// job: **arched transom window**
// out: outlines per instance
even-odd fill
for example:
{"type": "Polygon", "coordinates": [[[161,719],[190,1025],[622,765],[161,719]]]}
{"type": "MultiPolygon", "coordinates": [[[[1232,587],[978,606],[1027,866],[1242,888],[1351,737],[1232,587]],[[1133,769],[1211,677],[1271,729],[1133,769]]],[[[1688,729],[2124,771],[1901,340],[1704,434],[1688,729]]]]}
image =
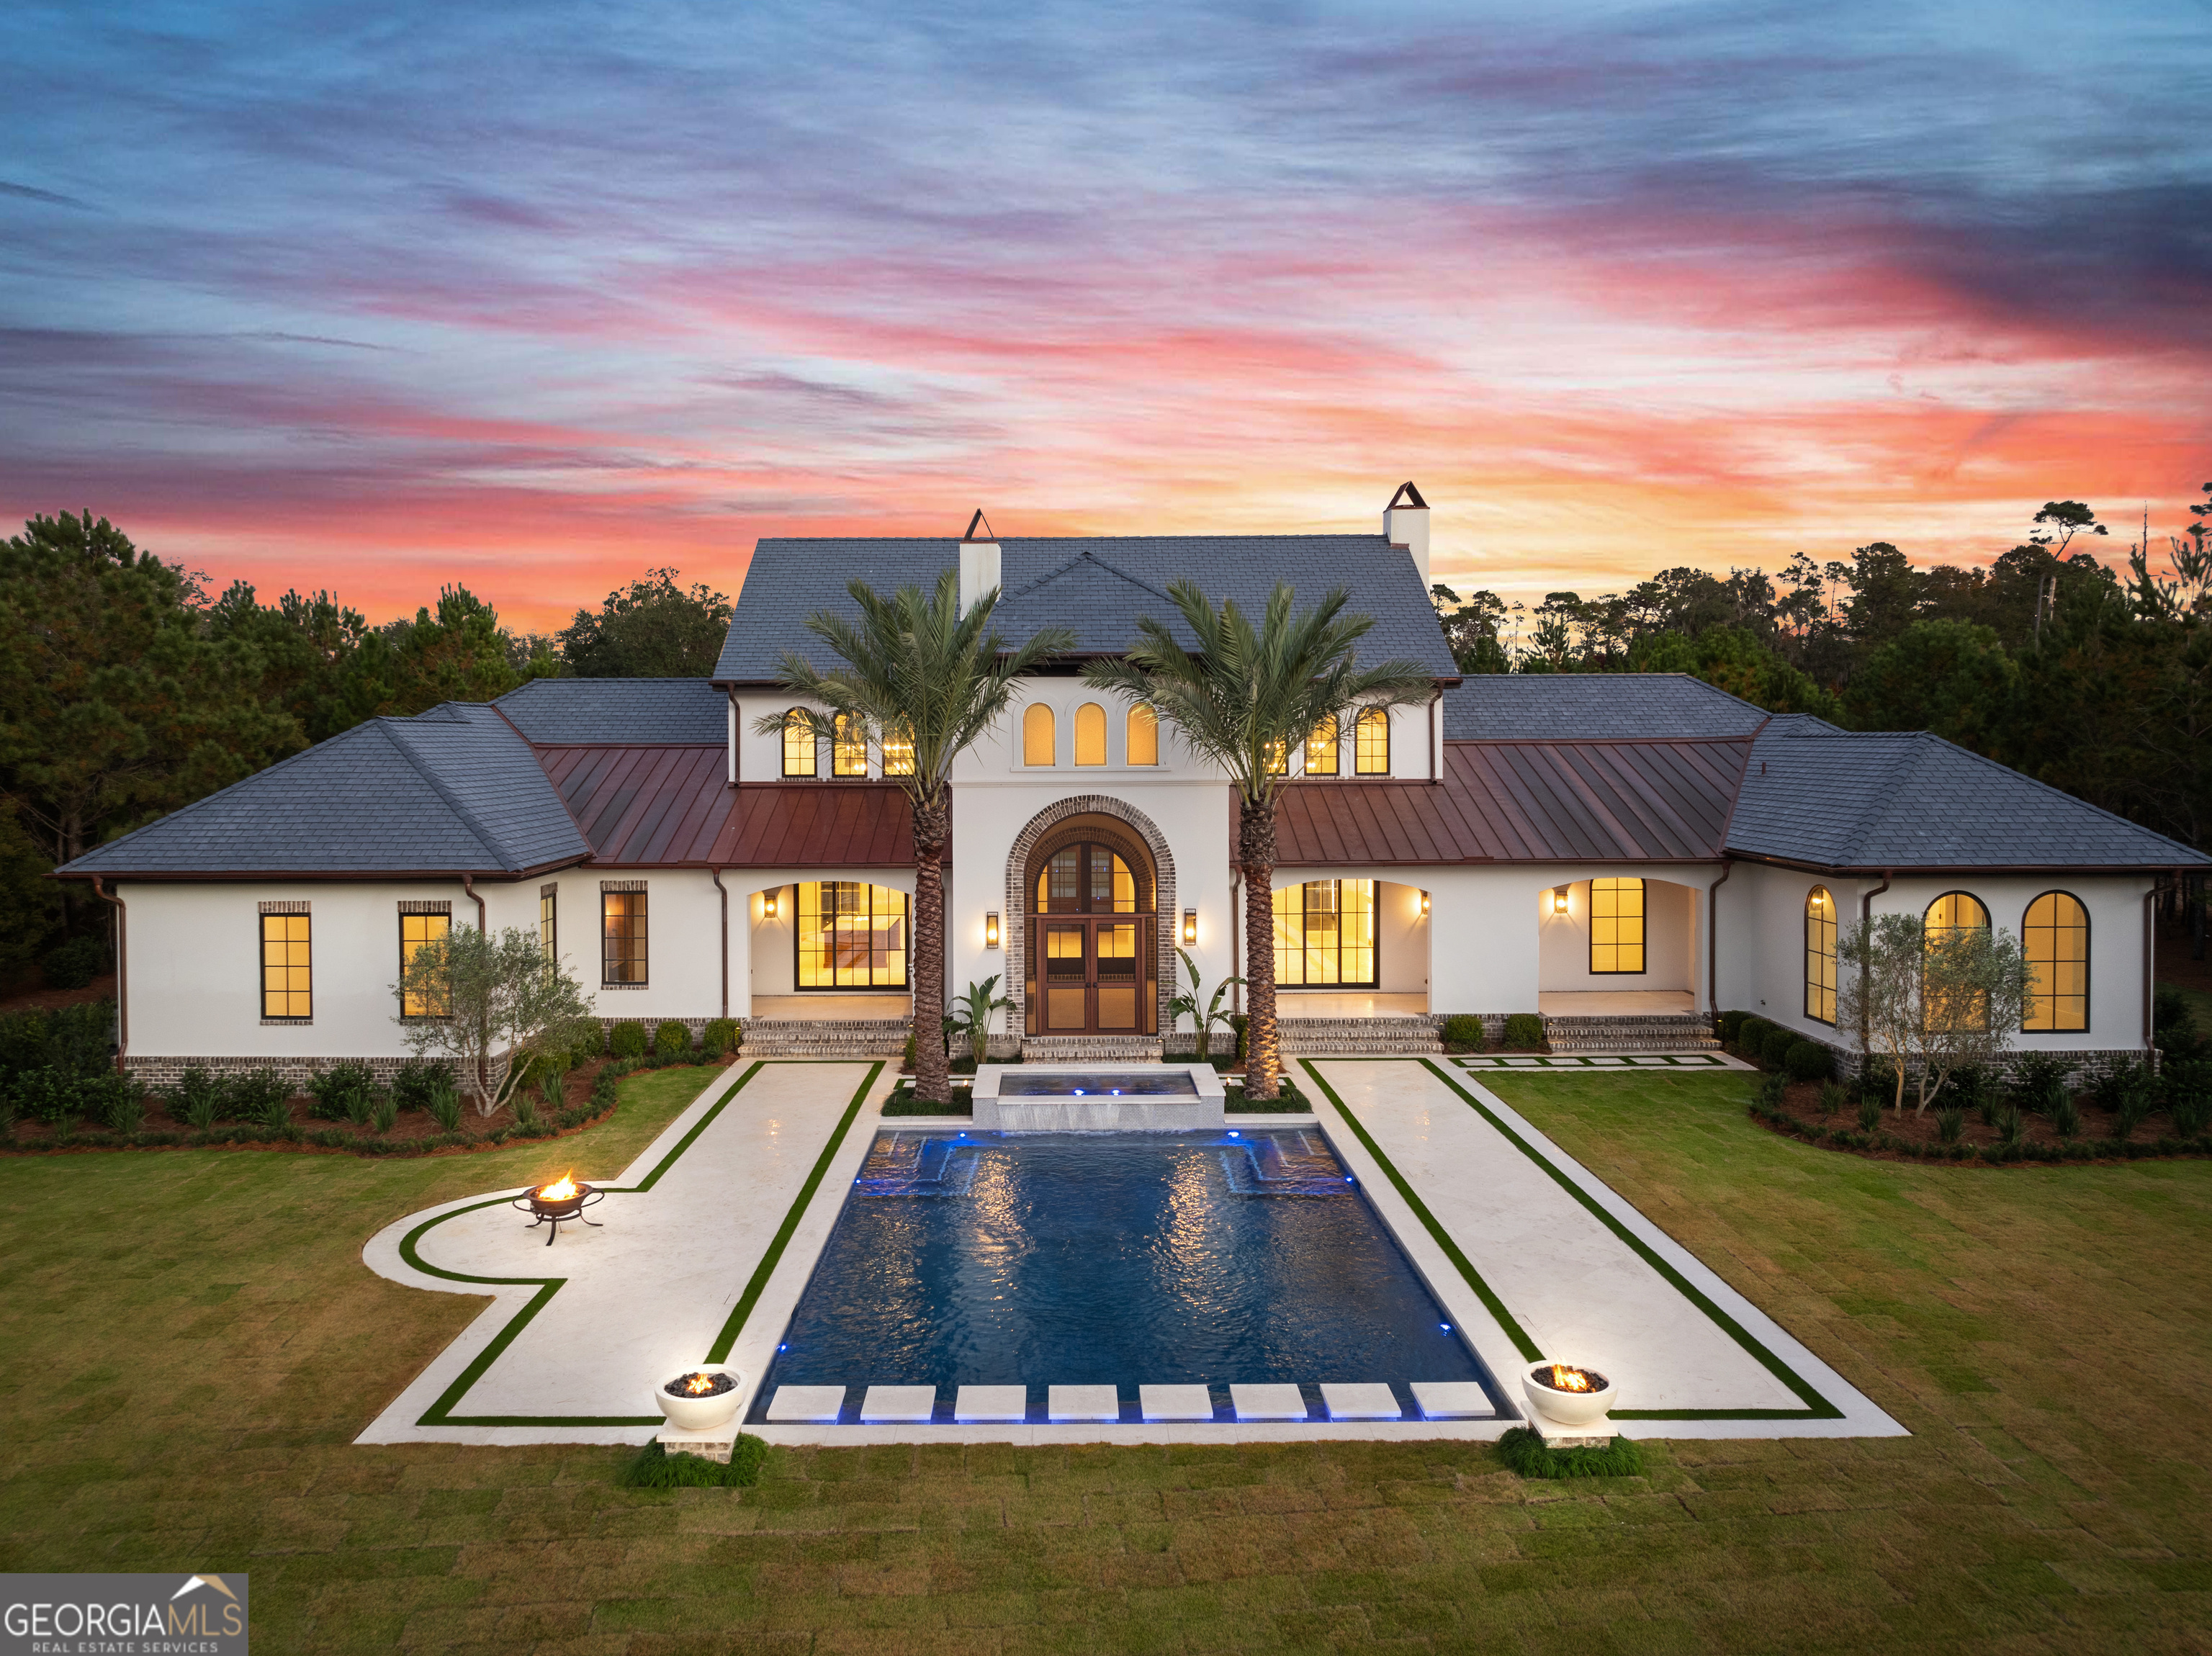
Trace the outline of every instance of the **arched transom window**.
{"type": "Polygon", "coordinates": [[[2057,890],[2039,895],[2027,907],[2023,919],[2023,942],[2031,974],[2022,1028],[2030,1032],[2077,1032],[2087,1029],[2088,925],[2086,907],[2070,894],[2057,890]]]}
{"type": "Polygon", "coordinates": [[[1826,887],[1816,885],[1809,891],[1805,907],[1805,1016],[1832,1026],[1836,1021],[1837,955],[1836,950],[1837,925],[1834,900],[1826,887]]]}
{"type": "MultiPolygon", "coordinates": [[[[1987,908],[1969,893],[1948,892],[1936,898],[1923,914],[1923,932],[1926,947],[1933,951],[1946,937],[1966,931],[1988,931],[1990,923],[1987,908]]],[[[1975,994],[1954,1012],[1945,996],[1929,992],[1923,996],[1923,1016],[1933,1026],[1984,1028],[1988,1019],[1988,1001],[1985,994],[1975,994]],[[1961,1022],[1951,1024],[1954,1015],[1961,1022]]]]}
{"type": "Polygon", "coordinates": [[[1054,766],[1056,762],[1056,732],[1054,715],[1051,707],[1044,703],[1031,703],[1026,710],[1023,720],[1023,745],[1024,764],[1030,766],[1054,766]]]}
{"type": "Polygon", "coordinates": [[[1103,767],[1107,762],[1107,721],[1103,707],[1096,703],[1085,703],[1077,708],[1074,722],[1074,763],[1079,767],[1103,767]]]}
{"type": "Polygon", "coordinates": [[[1157,766],[1158,762],[1158,729],[1157,715],[1149,704],[1135,703],[1129,708],[1127,721],[1127,763],[1131,766],[1157,766]]]}

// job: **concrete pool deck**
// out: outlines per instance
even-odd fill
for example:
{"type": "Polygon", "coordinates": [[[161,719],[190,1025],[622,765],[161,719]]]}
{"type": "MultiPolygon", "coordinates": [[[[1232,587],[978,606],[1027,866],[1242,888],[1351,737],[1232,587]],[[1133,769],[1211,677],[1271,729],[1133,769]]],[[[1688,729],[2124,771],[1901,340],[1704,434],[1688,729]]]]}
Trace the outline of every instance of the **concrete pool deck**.
{"type": "MultiPolygon", "coordinates": [[[[436,1291],[489,1295],[493,1302],[359,1436],[358,1442],[646,1442],[662,1429],[650,1394],[654,1382],[699,1362],[725,1362],[743,1371],[742,1419],[878,1131],[974,1131],[966,1118],[880,1118],[892,1077],[879,1062],[769,1060],[718,1073],[633,1165],[605,1183],[599,1229],[565,1226],[553,1247],[508,1204],[519,1191],[489,1192],[409,1215],[369,1239],[363,1263],[390,1280],[436,1291]]],[[[1255,1126],[1316,1124],[1518,1409],[1518,1372],[1537,1356],[1586,1364],[1614,1376],[1623,1392],[1612,1419],[1632,1437],[1902,1435],[1903,1428],[1462,1070],[1420,1059],[1319,1059],[1303,1063],[1316,1117],[1243,1117],[1255,1126]]],[[[1195,1442],[1495,1438],[1516,1421],[1495,1418],[1420,1421],[773,1423],[744,1429],[772,1442],[1195,1442]]]]}

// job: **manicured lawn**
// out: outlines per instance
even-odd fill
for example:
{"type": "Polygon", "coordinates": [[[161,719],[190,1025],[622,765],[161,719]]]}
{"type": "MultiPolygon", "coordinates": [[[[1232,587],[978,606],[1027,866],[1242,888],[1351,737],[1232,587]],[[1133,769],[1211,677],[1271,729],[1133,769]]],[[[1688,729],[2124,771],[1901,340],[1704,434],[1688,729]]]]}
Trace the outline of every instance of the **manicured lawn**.
{"type": "Polygon", "coordinates": [[[560,1170],[614,1173],[698,1086],[699,1074],[639,1077],[613,1122],[559,1145],[413,1163],[216,1151],[1,1161],[0,1569],[206,1568],[250,1572],[261,1651],[467,1648],[593,1652],[1535,1648],[1565,1652],[1904,1648],[2198,1649],[2212,1619],[2212,1529],[2201,1378],[2212,1364],[2212,1163],[1988,1170],[1889,1167],[1774,1137],[1745,1119],[1742,1076],[1482,1077],[1799,1335],[1917,1434],[1907,1440],[1648,1445],[1649,1477],[1584,1486],[1523,1483],[1480,1445],[1030,1451],[1004,1447],[776,1452],[757,1489],[629,1492],[612,1486],[617,1449],[354,1448],[349,1441],[482,1304],[388,1285],[359,1265],[361,1242],[387,1220],[432,1202],[560,1170]],[[2172,1376],[2170,1392],[2130,1392],[2128,1370],[2172,1376]]]}

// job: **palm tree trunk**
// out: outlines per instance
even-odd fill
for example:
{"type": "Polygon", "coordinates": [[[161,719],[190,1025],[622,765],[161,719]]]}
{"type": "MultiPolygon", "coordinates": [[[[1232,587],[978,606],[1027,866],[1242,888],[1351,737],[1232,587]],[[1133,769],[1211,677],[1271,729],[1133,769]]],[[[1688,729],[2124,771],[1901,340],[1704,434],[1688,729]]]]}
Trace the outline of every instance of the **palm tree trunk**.
{"type": "Polygon", "coordinates": [[[919,1101],[950,1104],[950,1071],[943,1031],[945,1010],[945,944],[942,857],[949,829],[949,809],[943,800],[914,808],[914,837],[917,858],[915,900],[913,1031],[915,1042],[915,1095],[919,1101]]]}
{"type": "Polygon", "coordinates": [[[1245,801],[1240,804],[1240,853],[1245,874],[1247,961],[1245,970],[1249,1002],[1245,1045],[1247,1099],[1268,1101],[1279,1096],[1279,1041],[1276,1012],[1276,991],[1271,877],[1276,854],[1276,828],[1272,801],[1260,807],[1245,801]]]}

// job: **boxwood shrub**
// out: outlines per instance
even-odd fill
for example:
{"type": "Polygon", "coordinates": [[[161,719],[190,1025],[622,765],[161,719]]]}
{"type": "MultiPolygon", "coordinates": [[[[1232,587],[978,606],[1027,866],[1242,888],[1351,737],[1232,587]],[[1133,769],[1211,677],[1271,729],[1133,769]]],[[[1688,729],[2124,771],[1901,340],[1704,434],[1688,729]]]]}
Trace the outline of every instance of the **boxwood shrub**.
{"type": "Polygon", "coordinates": [[[706,1025],[702,1035],[702,1052],[708,1057],[720,1057],[736,1049],[740,1044],[739,1030],[736,1020],[725,1017],[711,1021],[706,1025]]]}
{"type": "Polygon", "coordinates": [[[1820,1043],[1801,1039],[1794,1042],[1788,1049],[1784,1060],[1784,1066],[1791,1080],[1798,1082],[1824,1081],[1831,1078],[1833,1071],[1833,1056],[1829,1048],[1820,1043]]]}
{"type": "Polygon", "coordinates": [[[1510,1048],[1539,1049],[1546,1044],[1543,1020],[1538,1013],[1521,1013],[1509,1016],[1505,1022],[1501,1045],[1510,1048]]]}
{"type": "Polygon", "coordinates": [[[615,1059],[636,1059],[643,1057],[647,1048],[647,1035],[643,1023],[634,1019],[615,1022],[610,1033],[607,1049],[615,1059]]]}
{"type": "Polygon", "coordinates": [[[665,1059],[677,1059],[688,1055],[691,1047],[690,1032],[686,1025],[676,1020],[666,1020],[660,1022],[654,1031],[653,1045],[657,1052],[665,1059]]]}
{"type": "Polygon", "coordinates": [[[1779,1069],[1785,1061],[1789,1050],[1802,1039],[1795,1031],[1771,1024],[1761,1036],[1759,1053],[1762,1063],[1771,1069],[1779,1069]]]}
{"type": "Polygon", "coordinates": [[[1486,1044],[1484,1024],[1480,1016],[1469,1014],[1447,1016],[1442,1022],[1439,1037],[1448,1048],[1480,1052],[1486,1044]]]}
{"type": "Polygon", "coordinates": [[[1753,1015],[1739,1010],[1724,1011],[1720,1016],[1718,1031],[1720,1038],[1724,1044],[1734,1045],[1739,1040],[1744,1024],[1753,1015]]]}

